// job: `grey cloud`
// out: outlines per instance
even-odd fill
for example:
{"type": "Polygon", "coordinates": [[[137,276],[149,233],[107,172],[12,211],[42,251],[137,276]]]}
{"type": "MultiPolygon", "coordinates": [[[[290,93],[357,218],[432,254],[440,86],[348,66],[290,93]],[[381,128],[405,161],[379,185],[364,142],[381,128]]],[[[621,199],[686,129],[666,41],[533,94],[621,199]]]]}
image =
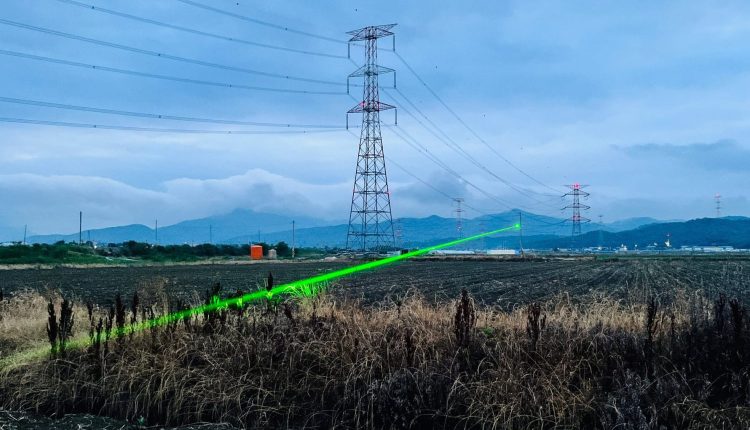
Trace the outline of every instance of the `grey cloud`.
{"type": "Polygon", "coordinates": [[[15,175],[0,175],[0,193],[6,199],[0,213],[0,225],[15,226],[27,224],[34,233],[63,233],[77,230],[78,210],[84,211],[87,229],[135,223],[151,224],[156,217],[165,225],[188,219],[225,213],[237,208],[285,214],[302,214],[336,220],[346,209],[348,184],[315,185],[305,183],[260,169],[253,169],[243,174],[219,179],[177,179],[165,182],[156,190],[140,188],[107,178],[88,176],[19,174],[15,175]]]}
{"type": "MultiPolygon", "coordinates": [[[[410,199],[422,204],[446,203],[446,196],[437,192],[419,181],[411,184],[400,187],[397,190],[399,198],[406,199],[410,199]]],[[[425,180],[436,188],[451,196],[466,196],[467,192],[467,185],[446,174],[434,172],[425,180]]]]}
{"type": "Polygon", "coordinates": [[[746,170],[750,162],[750,150],[740,145],[734,140],[720,140],[712,143],[696,143],[683,145],[650,143],[618,148],[630,157],[641,159],[661,160],[667,162],[678,162],[688,166],[705,170],[741,171],[746,170]]]}

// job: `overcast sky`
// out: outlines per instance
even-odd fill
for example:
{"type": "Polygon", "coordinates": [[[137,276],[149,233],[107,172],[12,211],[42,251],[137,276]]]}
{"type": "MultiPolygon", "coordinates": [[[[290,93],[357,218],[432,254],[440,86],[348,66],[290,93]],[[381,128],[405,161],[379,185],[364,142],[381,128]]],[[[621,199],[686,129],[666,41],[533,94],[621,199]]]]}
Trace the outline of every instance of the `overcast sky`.
{"type": "MultiPolygon", "coordinates": [[[[397,70],[398,89],[430,119],[425,121],[396,91],[382,89],[381,100],[399,106],[398,133],[408,133],[468,181],[491,194],[492,199],[447,173],[384,126],[385,156],[448,195],[463,196],[471,207],[489,213],[519,207],[547,215],[562,216],[563,200],[545,194],[564,193],[564,183],[588,183],[591,219],[602,213],[606,222],[639,215],[666,219],[714,216],[713,194],[721,193],[725,215],[749,215],[750,203],[747,198],[750,118],[750,2],[495,1],[491,2],[421,1],[264,1],[196,0],[237,14],[346,42],[346,31],[368,25],[395,23],[397,51],[458,115],[494,149],[536,180],[514,170],[457,121],[386,48],[379,52],[379,63],[397,70]],[[457,153],[435,135],[448,137],[487,169],[524,192],[515,191],[457,153]]],[[[84,210],[88,228],[134,223],[163,224],[246,208],[278,213],[305,214],[335,221],[347,219],[357,150],[359,117],[351,116],[352,131],[286,135],[215,135],[81,129],[0,122],[0,227],[28,226],[35,233],[77,231],[77,211],[84,210]]],[[[202,66],[105,47],[0,23],[0,49],[95,65],[213,82],[334,93],[329,95],[295,94],[210,86],[125,75],[0,54],[0,97],[5,97],[156,114],[262,122],[345,126],[345,112],[357,102],[345,94],[346,86],[287,80],[202,66]]],[[[329,55],[321,56],[265,48],[178,31],[99,12],[57,0],[3,0],[4,20],[153,51],[230,66],[342,84],[363,58],[362,48],[352,47],[352,61],[346,60],[347,44],[315,38],[223,15],[175,0],[82,0],[86,4],[233,38],[329,55]]],[[[185,122],[72,111],[0,102],[0,117],[107,125],[210,130],[272,130],[242,125],[185,122]]],[[[452,202],[395,166],[388,164],[394,218],[433,214],[451,216],[452,202]]],[[[393,125],[393,112],[383,112],[383,124],[393,125]]],[[[389,75],[381,78],[383,86],[393,85],[389,75]]],[[[354,98],[361,98],[361,88],[352,87],[354,98]]],[[[383,39],[380,47],[391,48],[391,41],[383,39]]]]}

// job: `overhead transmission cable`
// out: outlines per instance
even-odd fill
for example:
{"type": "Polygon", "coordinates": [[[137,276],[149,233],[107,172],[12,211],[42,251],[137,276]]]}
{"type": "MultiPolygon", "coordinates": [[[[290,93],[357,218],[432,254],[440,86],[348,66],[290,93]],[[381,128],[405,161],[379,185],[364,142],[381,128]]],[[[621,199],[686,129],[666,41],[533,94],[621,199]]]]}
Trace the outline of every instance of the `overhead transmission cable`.
{"type": "Polygon", "coordinates": [[[0,102],[35,106],[68,110],[81,111],[124,116],[157,119],[203,123],[270,127],[301,128],[342,129],[345,127],[339,125],[297,124],[291,123],[279,123],[217,119],[170,115],[159,114],[119,110],[49,102],[0,96],[0,102]]]}
{"type": "Polygon", "coordinates": [[[343,131],[343,129],[337,130],[321,129],[323,130],[223,130],[164,128],[160,128],[129,126],[108,125],[58,121],[40,120],[20,118],[0,117],[0,122],[54,126],[60,127],[81,128],[144,132],[173,133],[198,134],[220,134],[251,135],[256,134],[260,135],[269,134],[306,134],[321,133],[343,131]]]}
{"type": "MultiPolygon", "coordinates": [[[[494,197],[466,179],[452,169],[435,156],[419,142],[415,140],[412,143],[409,139],[413,139],[410,135],[408,140],[401,134],[406,132],[402,129],[397,131],[396,127],[386,127],[396,134],[399,138],[419,152],[426,156],[431,161],[448,172],[462,182],[476,189],[489,197],[494,199],[494,197]]],[[[452,200],[455,196],[451,196],[425,181],[398,164],[387,156],[386,158],[400,169],[404,171],[411,176],[437,192],[452,200]]],[[[468,208],[485,215],[486,213],[469,205],[464,205],[468,208]]],[[[501,204],[509,208],[513,208],[502,200],[496,199],[501,204]]],[[[351,130],[348,130],[349,133],[356,136],[351,130]]]]}
{"type": "MultiPolygon", "coordinates": [[[[567,223],[567,220],[563,220],[556,222],[550,222],[545,220],[541,217],[533,213],[523,212],[524,217],[534,218],[536,223],[545,224],[541,226],[537,225],[532,227],[524,226],[527,232],[530,229],[534,231],[558,229],[567,223]]],[[[454,196],[452,196],[425,180],[416,175],[408,169],[404,167],[391,158],[386,156],[388,163],[395,166],[402,171],[437,193],[445,197],[450,200],[454,200],[454,196]]],[[[467,208],[472,210],[482,215],[491,216],[492,214],[472,206],[464,202],[462,205],[467,208]]]]}
{"type": "Polygon", "coordinates": [[[227,65],[163,53],[115,43],[59,31],[47,28],[35,26],[5,19],[0,18],[0,24],[29,30],[107,47],[165,59],[232,71],[237,72],[274,78],[327,85],[345,86],[347,84],[340,82],[293,76],[227,65]]]}
{"type": "Polygon", "coordinates": [[[398,52],[393,51],[394,54],[417,79],[456,120],[460,123],[477,139],[486,146],[497,156],[513,168],[528,178],[540,185],[558,194],[559,191],[540,181],[517,166],[501,154],[485,140],[471,127],[433,90],[398,52]]]}
{"type": "MultiPolygon", "coordinates": [[[[510,188],[530,199],[542,204],[547,203],[529,195],[532,194],[538,194],[545,197],[550,197],[550,195],[541,193],[521,187],[519,187],[495,173],[461,147],[456,141],[451,138],[436,124],[428,117],[405,95],[398,89],[394,90],[421,116],[439,133],[439,135],[432,130],[410,112],[401,106],[402,110],[417,121],[421,126],[442,142],[465,158],[474,165],[510,188]]],[[[387,88],[383,91],[392,96],[387,88]]]]}
{"type": "MultiPolygon", "coordinates": [[[[481,193],[490,199],[509,209],[517,209],[513,205],[488,192],[469,181],[463,177],[453,169],[433,154],[430,150],[408,134],[402,127],[383,126],[394,132],[399,138],[419,152],[424,155],[434,163],[458,179],[481,193]],[[407,135],[408,139],[401,134],[407,135]]],[[[404,111],[435,137],[450,148],[471,158],[473,158],[464,151],[456,144],[453,145],[437,134],[423,123],[419,119],[401,105],[400,109],[404,111]]],[[[358,101],[352,94],[348,94],[354,101],[358,101]]],[[[516,205],[522,207],[524,206],[516,205]]]]}
{"type": "MultiPolygon", "coordinates": [[[[475,166],[482,168],[484,166],[464,151],[457,145],[452,145],[446,140],[433,131],[407,109],[402,106],[399,108],[404,111],[435,137],[447,146],[460,154],[465,154],[465,158],[472,162],[475,166]]],[[[483,170],[498,179],[507,184],[507,182],[493,173],[488,169],[484,168],[483,170]]],[[[501,201],[503,205],[507,206],[512,209],[514,207],[507,202],[501,201]]],[[[513,187],[510,187],[521,194],[526,195],[523,191],[513,187]]],[[[498,201],[498,197],[492,196],[493,200],[498,201]]],[[[520,205],[515,205],[519,207],[524,207],[520,205]]],[[[545,203],[540,201],[536,201],[540,203],[545,203]]],[[[483,191],[481,192],[485,193],[487,192],[483,191]]]]}
{"type": "MultiPolygon", "coordinates": [[[[389,157],[385,157],[389,164],[394,165],[405,173],[423,184],[437,193],[445,197],[450,200],[454,200],[455,196],[452,196],[417,176],[412,172],[408,169],[402,166],[389,157]]],[[[480,210],[464,202],[462,202],[463,207],[470,209],[480,214],[485,215],[489,215],[489,213],[480,210]]]]}
{"type": "Polygon", "coordinates": [[[104,66],[95,65],[43,56],[7,50],[0,50],[0,54],[39,61],[43,61],[58,64],[82,68],[134,76],[143,77],[208,86],[230,88],[234,88],[259,91],[315,95],[345,95],[345,92],[320,91],[256,86],[203,80],[197,79],[172,76],[104,66]]]}
{"type": "MultiPolygon", "coordinates": [[[[452,109],[439,96],[417,73],[403,58],[399,53],[393,50],[393,52],[397,57],[432,95],[476,138],[486,146],[494,153],[513,168],[535,182],[558,194],[558,190],[552,188],[533,177],[503,156],[483,139],[452,109]]],[[[191,0],[176,0],[183,3],[206,10],[261,25],[306,36],[337,43],[344,44],[349,42],[304,31],[294,29],[281,25],[234,13],[198,2],[191,0]]],[[[519,191],[515,186],[490,171],[485,167],[478,166],[489,173],[505,184],[519,191]]],[[[520,191],[528,194],[531,190],[520,191]]],[[[465,152],[457,145],[459,151],[465,152]]],[[[60,1],[73,1],[71,0],[57,0],[60,1]]]]}
{"type": "MultiPolygon", "coordinates": [[[[492,200],[509,209],[514,209],[513,205],[488,192],[462,176],[453,170],[446,166],[427,150],[422,153],[429,154],[428,159],[429,159],[455,177],[460,181],[479,192],[489,199],[492,200]]],[[[400,134],[404,130],[395,128],[388,128],[402,140],[411,146],[414,147],[407,138],[400,134]]],[[[422,144],[418,146],[424,148],[422,144]]]]}
{"type": "MultiPolygon", "coordinates": [[[[292,28],[251,17],[231,12],[202,3],[190,0],[176,0],[182,3],[195,7],[214,12],[220,14],[267,27],[313,38],[341,44],[346,44],[349,42],[342,40],[292,28]]],[[[62,0],[66,2],[71,0],[62,0]]]]}
{"type": "Polygon", "coordinates": [[[285,47],[284,46],[274,45],[209,32],[142,17],[110,9],[100,7],[73,0],[56,0],[56,1],[67,4],[127,19],[197,35],[236,43],[270,49],[308,55],[333,58],[342,59],[347,59],[347,55],[336,55],[328,53],[285,47]]]}
{"type": "MultiPolygon", "coordinates": [[[[510,209],[516,209],[507,202],[490,193],[466,179],[452,169],[433,154],[422,144],[407,133],[404,128],[386,127],[390,130],[403,141],[452,175],[472,188],[478,191],[486,197],[510,209]]],[[[543,216],[527,211],[523,211],[524,216],[535,219],[539,223],[544,224],[549,228],[553,228],[565,224],[568,220],[563,220],[556,222],[549,222],[543,216]]],[[[398,165],[391,159],[388,160],[408,174],[432,189],[437,191],[435,187],[398,165]]],[[[489,213],[467,206],[481,214],[490,215],[489,213]]],[[[451,199],[454,198],[446,193],[439,191],[439,193],[451,199]]]]}

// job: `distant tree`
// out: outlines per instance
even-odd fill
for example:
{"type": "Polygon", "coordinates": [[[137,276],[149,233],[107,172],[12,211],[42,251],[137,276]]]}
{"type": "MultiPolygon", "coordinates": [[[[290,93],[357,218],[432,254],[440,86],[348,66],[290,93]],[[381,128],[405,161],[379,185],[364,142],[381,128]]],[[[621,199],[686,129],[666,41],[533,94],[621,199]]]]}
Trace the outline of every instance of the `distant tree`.
{"type": "Polygon", "coordinates": [[[291,255],[291,249],[288,244],[283,241],[281,241],[276,244],[275,248],[279,257],[290,257],[291,255]]]}
{"type": "Polygon", "coordinates": [[[123,255],[131,257],[144,257],[149,255],[151,250],[150,244],[133,241],[132,240],[127,242],[123,243],[123,255]]]}

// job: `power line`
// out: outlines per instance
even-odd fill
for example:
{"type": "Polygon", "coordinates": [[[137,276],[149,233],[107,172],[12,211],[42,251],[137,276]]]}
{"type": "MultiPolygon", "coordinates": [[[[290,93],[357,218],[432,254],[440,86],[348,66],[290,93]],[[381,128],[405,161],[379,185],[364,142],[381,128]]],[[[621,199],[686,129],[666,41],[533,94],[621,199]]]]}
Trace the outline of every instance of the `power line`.
{"type": "MultiPolygon", "coordinates": [[[[521,210],[514,207],[509,203],[490,193],[470,181],[466,179],[437,157],[431,151],[418,141],[402,128],[398,127],[389,127],[387,128],[403,141],[416,150],[421,153],[434,163],[456,178],[482,194],[486,197],[512,210],[521,210]]],[[[565,223],[567,220],[552,223],[544,219],[543,216],[532,213],[527,211],[523,212],[528,216],[537,219],[538,222],[551,226],[556,226],[565,223]]],[[[480,213],[489,214],[464,204],[467,207],[480,213]]],[[[440,192],[448,198],[453,198],[451,195],[440,192]]],[[[414,177],[424,183],[421,179],[414,177]]],[[[393,162],[390,158],[388,162],[393,162]]],[[[429,186],[434,189],[430,184],[429,186]]]]}
{"type": "Polygon", "coordinates": [[[456,171],[436,156],[425,146],[415,139],[407,132],[402,128],[393,127],[389,129],[406,143],[429,159],[434,163],[452,175],[463,180],[465,180],[456,171]]]}
{"type": "Polygon", "coordinates": [[[536,218],[537,222],[544,224],[551,227],[559,226],[565,224],[569,220],[565,219],[560,221],[554,222],[550,222],[545,220],[542,216],[532,213],[528,212],[524,212],[524,213],[527,217],[536,218]]]}
{"type": "MultiPolygon", "coordinates": [[[[522,189],[515,187],[507,181],[495,174],[485,167],[456,143],[440,130],[445,137],[439,135],[408,110],[402,106],[399,108],[403,110],[426,130],[447,146],[466,158],[476,166],[481,168],[488,173],[518,192],[528,197],[526,192],[522,189]]],[[[425,147],[413,138],[409,136],[412,141],[422,149],[415,148],[417,151],[422,153],[439,166],[489,198],[511,209],[515,209],[512,205],[480,188],[464,178],[440,160],[425,147]]],[[[419,108],[414,105],[405,95],[398,90],[395,90],[413,107],[419,111],[419,108]]],[[[398,135],[395,127],[390,129],[408,144],[413,147],[415,146],[402,136],[398,135]]],[[[439,131],[439,127],[421,112],[419,113],[439,131]]],[[[404,129],[400,127],[400,131],[408,135],[404,129]]],[[[544,203],[544,202],[531,198],[539,203],[544,203]]],[[[353,96],[349,95],[355,100],[353,96]]]]}
{"type": "Polygon", "coordinates": [[[83,128],[128,131],[171,133],[202,134],[223,134],[250,135],[257,134],[261,135],[270,134],[309,134],[341,131],[343,130],[274,130],[270,131],[260,130],[211,130],[189,129],[167,128],[159,128],[128,126],[108,125],[68,122],[41,120],[18,118],[0,117],[0,122],[55,126],[62,127],[83,128]]]}
{"type": "Polygon", "coordinates": [[[296,128],[314,128],[337,129],[343,129],[343,126],[327,125],[279,123],[260,122],[202,118],[181,116],[167,115],[148,113],[91,107],[75,105],[14,98],[0,96],[0,102],[28,105],[69,110],[90,112],[135,117],[205,123],[240,125],[253,126],[296,128]]]}
{"type": "Polygon", "coordinates": [[[268,77],[273,78],[320,84],[342,86],[347,85],[339,82],[300,77],[262,71],[240,67],[232,66],[206,61],[189,58],[148,50],[87,37],[22,23],[3,19],[0,19],[0,24],[16,27],[70,39],[112,48],[160,58],[226,70],[243,73],[268,77]]]}
{"type": "Polygon", "coordinates": [[[445,170],[457,179],[483,194],[488,198],[510,209],[514,209],[510,203],[488,192],[462,176],[432,153],[432,152],[401,128],[397,130],[394,126],[391,131],[408,144],[424,155],[434,163],[445,170]]]}
{"type": "Polygon", "coordinates": [[[237,43],[264,48],[301,54],[324,57],[343,59],[347,59],[347,56],[330,54],[321,52],[291,48],[252,41],[199,30],[172,24],[161,21],[155,20],[92,5],[72,0],[56,0],[56,1],[115,16],[175,30],[211,38],[237,43]]]}
{"type": "Polygon", "coordinates": [[[178,77],[124,69],[95,65],[72,61],[37,55],[5,50],[0,50],[1,55],[11,56],[82,68],[128,75],[187,83],[217,87],[234,88],[258,91],[319,95],[344,95],[347,93],[341,92],[316,91],[268,87],[252,86],[237,84],[178,77]]]}
{"type": "MultiPolygon", "coordinates": [[[[393,165],[432,190],[448,199],[453,199],[453,196],[439,189],[429,182],[421,178],[389,157],[386,157],[388,163],[393,165]]],[[[535,219],[538,223],[546,225],[543,227],[536,226],[535,229],[550,229],[559,227],[567,223],[567,219],[562,220],[555,222],[549,222],[542,216],[528,212],[524,212],[525,216],[535,219]]],[[[492,195],[483,190],[465,179],[459,174],[452,170],[448,167],[444,167],[452,174],[462,181],[481,192],[492,199],[494,199],[492,195]]],[[[422,151],[414,145],[402,135],[398,133],[395,128],[390,128],[400,139],[422,153],[422,151]]],[[[490,216],[492,214],[472,206],[464,202],[463,206],[480,214],[490,216]]],[[[443,168],[442,162],[438,159],[430,154],[425,154],[431,160],[443,168]]],[[[503,205],[513,209],[504,202],[503,205]]],[[[402,129],[400,129],[401,134],[406,132],[402,129]]],[[[414,143],[421,145],[416,139],[414,143]]],[[[413,138],[407,134],[410,139],[414,139],[413,138]]],[[[349,134],[353,134],[350,130],[349,134]]]]}
{"type": "Polygon", "coordinates": [[[559,191],[540,181],[517,166],[501,154],[490,145],[480,136],[452,109],[442,99],[421,77],[405,60],[399,53],[394,51],[393,52],[396,56],[429,92],[437,99],[439,103],[477,139],[486,146],[497,156],[520,173],[540,185],[556,193],[559,191]]]}
{"type": "MultiPolygon", "coordinates": [[[[408,169],[402,166],[389,157],[386,157],[387,162],[395,166],[399,169],[405,173],[423,184],[437,193],[449,199],[453,198],[452,196],[436,187],[432,184],[424,180],[417,176],[412,172],[408,169]]],[[[485,212],[475,208],[464,202],[463,206],[484,215],[490,215],[485,212]]]]}
{"type": "MultiPolygon", "coordinates": [[[[450,200],[454,199],[451,195],[436,187],[429,182],[421,178],[389,157],[386,157],[387,162],[405,173],[421,183],[435,192],[450,200]]],[[[531,230],[556,229],[566,224],[569,221],[566,219],[555,222],[550,222],[535,214],[523,211],[525,217],[534,218],[536,223],[544,224],[544,226],[539,226],[525,227],[528,233],[530,228],[531,230]]],[[[494,215],[490,213],[479,209],[470,205],[464,201],[462,203],[462,207],[470,209],[482,215],[489,216],[494,215]]]]}
{"type": "MultiPolygon", "coordinates": [[[[309,37],[336,43],[343,44],[347,44],[348,42],[330,37],[316,34],[300,30],[294,29],[281,25],[227,11],[194,1],[190,0],[176,0],[185,4],[220,14],[271,28],[309,37]]],[[[60,0],[63,1],[70,1],[68,0],[60,0]]]]}
{"type": "MultiPolygon", "coordinates": [[[[495,174],[484,166],[454,142],[451,143],[437,134],[423,123],[423,122],[408,110],[401,106],[402,111],[403,110],[429,132],[447,146],[462,155],[475,165],[489,174],[523,195],[530,198],[524,191],[515,187],[507,181],[495,174]]],[[[513,205],[503,201],[492,195],[493,200],[501,202],[503,205],[513,209],[513,205]]],[[[539,200],[531,198],[539,203],[547,204],[539,200]]],[[[490,194],[482,190],[481,192],[489,196],[490,194]]],[[[516,206],[523,207],[520,204],[516,206]]]]}
{"type": "MultiPolygon", "coordinates": [[[[443,168],[462,182],[484,195],[488,198],[512,210],[513,206],[507,202],[488,192],[462,176],[449,167],[445,167],[444,164],[427,150],[424,152],[431,155],[427,157],[439,166],[443,168]]],[[[397,132],[395,127],[390,130],[409,145],[412,146],[409,141],[397,132]]],[[[424,147],[420,144],[419,146],[424,147]]]]}
{"type": "Polygon", "coordinates": [[[415,104],[398,89],[394,90],[418,113],[436,130],[441,134],[437,134],[429,128],[411,113],[402,107],[402,109],[419,123],[423,127],[434,136],[449,147],[461,155],[477,167],[515,191],[541,204],[546,204],[545,202],[530,196],[530,194],[537,194],[546,197],[551,196],[521,187],[520,187],[503,178],[492,171],[465,150],[422,112],[415,104]]]}
{"type": "MultiPolygon", "coordinates": [[[[417,141],[411,142],[397,131],[395,127],[390,129],[396,136],[419,152],[426,156],[431,161],[447,171],[461,181],[469,185],[478,190],[483,191],[478,187],[464,178],[432,154],[417,141]]],[[[452,196],[444,192],[428,182],[420,178],[410,171],[394,161],[394,160],[386,156],[386,160],[394,165],[412,177],[438,193],[449,199],[453,198],[452,196]]],[[[487,213],[465,203],[464,206],[479,213],[487,215],[487,213]]],[[[348,131],[351,135],[356,136],[353,132],[348,131]]],[[[407,133],[403,130],[399,130],[405,134],[407,133]]],[[[412,137],[407,135],[410,139],[414,139],[412,137]]],[[[509,207],[506,203],[502,204],[509,207]]]]}

